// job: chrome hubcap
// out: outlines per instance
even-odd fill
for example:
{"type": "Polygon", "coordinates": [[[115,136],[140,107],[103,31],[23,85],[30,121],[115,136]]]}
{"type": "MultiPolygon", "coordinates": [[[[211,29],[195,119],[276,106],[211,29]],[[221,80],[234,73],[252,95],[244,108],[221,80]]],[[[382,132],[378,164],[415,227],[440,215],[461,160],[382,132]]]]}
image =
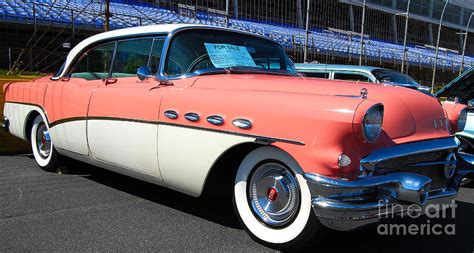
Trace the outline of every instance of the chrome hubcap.
{"type": "Polygon", "coordinates": [[[50,137],[49,132],[45,124],[41,124],[37,129],[36,138],[37,149],[40,156],[45,159],[48,158],[51,151],[52,146],[50,137]]]}
{"type": "Polygon", "coordinates": [[[292,174],[289,169],[282,165],[277,163],[266,163],[257,168],[251,178],[249,184],[248,193],[251,207],[255,215],[266,225],[275,227],[284,226],[294,218],[298,210],[300,198],[299,186],[295,178],[292,174]]]}

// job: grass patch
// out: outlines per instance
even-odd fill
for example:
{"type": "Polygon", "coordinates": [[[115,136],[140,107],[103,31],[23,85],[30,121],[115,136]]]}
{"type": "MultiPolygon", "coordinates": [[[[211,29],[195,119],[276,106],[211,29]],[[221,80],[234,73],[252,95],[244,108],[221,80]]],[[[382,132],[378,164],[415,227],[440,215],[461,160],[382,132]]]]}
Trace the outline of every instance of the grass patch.
{"type": "Polygon", "coordinates": [[[31,79],[47,75],[47,74],[37,72],[29,71],[23,71],[20,73],[16,73],[12,75],[7,75],[8,71],[9,70],[1,69],[0,70],[0,79],[16,80],[31,79]]]}

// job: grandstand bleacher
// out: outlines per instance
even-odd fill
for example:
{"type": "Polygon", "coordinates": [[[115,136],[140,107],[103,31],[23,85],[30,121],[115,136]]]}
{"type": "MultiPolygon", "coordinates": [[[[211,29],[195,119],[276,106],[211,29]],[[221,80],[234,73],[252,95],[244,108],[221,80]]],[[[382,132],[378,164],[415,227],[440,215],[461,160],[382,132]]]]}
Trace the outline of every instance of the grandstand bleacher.
{"type": "MultiPolygon", "coordinates": [[[[104,7],[102,3],[92,2],[88,0],[37,0],[33,1],[11,0],[2,0],[0,4],[0,20],[8,22],[35,23],[49,23],[57,25],[70,25],[74,22],[74,26],[95,29],[102,29],[104,25],[104,7]]],[[[197,11],[194,16],[190,15],[184,15],[177,9],[153,6],[137,2],[133,5],[128,1],[112,0],[110,4],[110,29],[116,29],[133,26],[142,25],[178,23],[203,24],[217,26],[226,26],[226,19],[224,15],[213,14],[197,11]]],[[[276,24],[269,24],[246,20],[229,18],[229,28],[240,30],[268,37],[278,42],[288,49],[305,44],[305,30],[276,24]]],[[[308,46],[311,50],[315,50],[341,56],[352,55],[359,56],[360,36],[350,35],[324,30],[311,30],[308,46]]],[[[390,61],[401,61],[403,57],[403,46],[376,40],[366,37],[363,55],[370,59],[390,61]]],[[[407,59],[410,64],[433,67],[435,56],[435,50],[413,45],[408,45],[407,50],[407,59]]],[[[440,51],[437,65],[441,68],[459,69],[461,64],[461,55],[448,51],[440,51]]],[[[474,57],[466,55],[464,61],[467,66],[474,66],[474,57]]]]}

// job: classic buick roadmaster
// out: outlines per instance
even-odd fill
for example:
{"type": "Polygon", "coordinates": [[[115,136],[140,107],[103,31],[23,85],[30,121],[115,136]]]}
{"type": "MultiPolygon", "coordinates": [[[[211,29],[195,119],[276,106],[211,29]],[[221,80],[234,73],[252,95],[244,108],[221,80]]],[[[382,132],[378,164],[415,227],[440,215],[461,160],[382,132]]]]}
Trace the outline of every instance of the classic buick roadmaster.
{"type": "Polygon", "coordinates": [[[16,136],[31,142],[35,159],[40,167],[46,170],[55,170],[63,155],[195,196],[200,196],[205,189],[225,190],[230,185],[236,213],[244,227],[256,241],[281,249],[303,245],[322,232],[324,227],[342,230],[355,229],[380,220],[379,209],[395,204],[424,206],[430,203],[449,203],[456,196],[459,183],[466,171],[458,168],[456,152],[459,142],[444,125],[432,124],[446,120],[443,109],[435,98],[411,89],[328,80],[309,79],[300,76],[280,45],[265,38],[220,28],[189,25],[159,25],[118,30],[95,35],[83,41],[71,50],[63,66],[55,76],[5,85],[5,128],[16,136]]]}

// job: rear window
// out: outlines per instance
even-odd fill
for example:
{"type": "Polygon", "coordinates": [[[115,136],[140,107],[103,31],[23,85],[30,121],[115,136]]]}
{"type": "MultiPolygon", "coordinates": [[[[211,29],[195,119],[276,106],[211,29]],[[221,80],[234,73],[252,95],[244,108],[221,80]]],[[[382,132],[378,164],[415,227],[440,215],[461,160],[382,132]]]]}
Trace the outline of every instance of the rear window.
{"type": "Polygon", "coordinates": [[[378,82],[389,84],[410,84],[419,85],[414,79],[409,76],[395,71],[384,69],[379,69],[372,71],[373,75],[380,81],[378,82]]]}

